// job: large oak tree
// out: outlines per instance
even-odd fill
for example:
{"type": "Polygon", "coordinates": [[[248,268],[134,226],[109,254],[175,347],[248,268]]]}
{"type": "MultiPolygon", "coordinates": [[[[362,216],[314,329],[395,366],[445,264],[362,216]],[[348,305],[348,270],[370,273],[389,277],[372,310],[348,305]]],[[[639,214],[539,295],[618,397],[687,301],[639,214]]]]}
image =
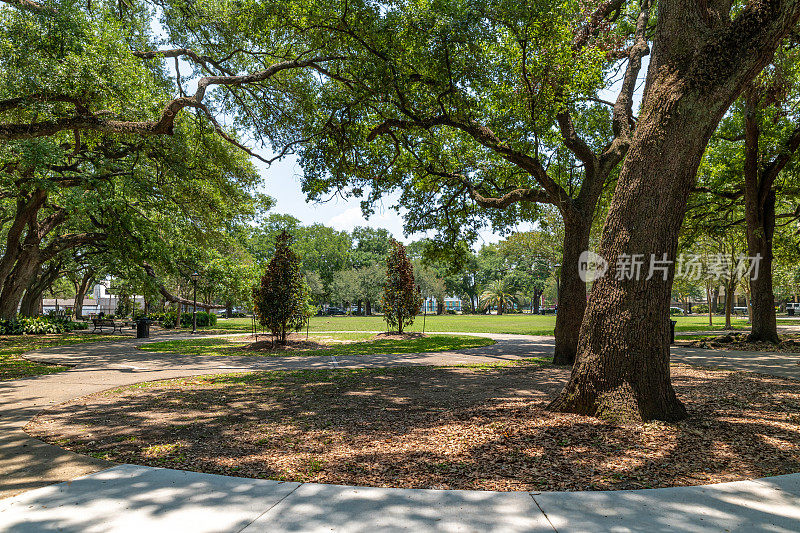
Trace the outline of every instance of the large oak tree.
{"type": "Polygon", "coordinates": [[[687,415],[671,384],[669,366],[669,304],[674,269],[668,269],[666,279],[659,274],[650,278],[620,275],[626,258],[634,257],[675,259],[678,235],[703,152],[723,115],[751,80],[769,63],[778,45],[795,26],[800,15],[800,1],[755,0],[738,7],[727,1],[697,3],[684,0],[662,0],[659,4],[656,31],[641,110],[632,142],[623,166],[605,224],[599,252],[611,265],[610,273],[594,283],[580,335],[578,357],[567,386],[550,407],[559,410],[612,418],[679,420],[687,415]]]}

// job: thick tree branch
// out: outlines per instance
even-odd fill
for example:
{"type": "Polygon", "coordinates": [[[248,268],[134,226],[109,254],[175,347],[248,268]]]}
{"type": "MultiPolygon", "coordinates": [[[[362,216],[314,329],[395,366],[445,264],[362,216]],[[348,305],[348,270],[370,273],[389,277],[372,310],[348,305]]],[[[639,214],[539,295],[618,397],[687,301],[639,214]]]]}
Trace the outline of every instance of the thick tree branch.
{"type": "Polygon", "coordinates": [[[642,64],[642,60],[649,52],[647,33],[647,25],[650,18],[651,0],[642,0],[634,34],[634,44],[630,49],[625,73],[623,77],[622,86],[613,108],[612,123],[615,137],[622,137],[629,138],[631,134],[633,97],[638,77],[642,64]]]}
{"type": "Polygon", "coordinates": [[[797,125],[792,132],[787,138],[779,154],[770,162],[764,166],[762,173],[762,181],[765,187],[771,188],[780,171],[790,162],[795,153],[800,147],[800,125],[797,125]]]}
{"type": "Polygon", "coordinates": [[[336,59],[333,57],[320,56],[305,60],[289,60],[277,63],[264,70],[251,74],[235,76],[207,76],[199,79],[194,96],[174,98],[165,105],[157,121],[128,121],[110,120],[90,115],[82,115],[62,119],[25,124],[0,124],[0,140],[11,140],[26,139],[47,136],[66,130],[89,130],[113,134],[134,134],[150,136],[155,135],[172,134],[175,118],[180,111],[188,106],[203,109],[203,99],[208,88],[215,86],[237,86],[261,82],[269,79],[282,71],[299,68],[312,67],[317,63],[336,59]]]}
{"type": "Polygon", "coordinates": [[[86,232],[88,233],[68,234],[56,237],[50,244],[41,251],[40,257],[42,262],[48,261],[63,251],[86,244],[91,244],[105,240],[108,237],[102,233],[86,232]]]}
{"type": "Polygon", "coordinates": [[[178,59],[182,57],[188,58],[204,67],[209,72],[213,72],[209,65],[228,76],[234,76],[233,72],[226,68],[209,56],[201,56],[189,49],[182,48],[180,49],[160,50],[152,51],[134,51],[132,55],[145,59],[151,59],[159,57],[164,58],[173,58],[178,59]]]}
{"type": "Polygon", "coordinates": [[[626,0],[605,0],[588,17],[586,23],[579,28],[575,33],[572,43],[573,49],[579,49],[584,47],[593,35],[602,27],[603,23],[611,18],[616,18],[613,14],[620,12],[626,0]]]}
{"type": "Polygon", "coordinates": [[[52,14],[57,13],[55,9],[49,6],[47,6],[41,3],[30,0],[0,0],[2,2],[10,5],[18,9],[39,14],[52,14]]]}
{"type": "Polygon", "coordinates": [[[427,130],[437,126],[445,126],[457,129],[469,135],[481,145],[492,150],[506,160],[518,166],[528,172],[542,187],[549,196],[549,202],[561,208],[568,208],[572,203],[572,199],[563,188],[550,177],[538,158],[533,157],[512,149],[509,145],[498,138],[492,130],[482,125],[471,122],[464,122],[453,119],[447,116],[440,116],[427,119],[411,119],[407,120],[389,119],[372,129],[367,136],[368,143],[379,135],[389,134],[396,129],[408,130],[418,128],[427,130]]]}
{"type": "Polygon", "coordinates": [[[487,197],[478,192],[476,188],[468,177],[459,173],[443,172],[428,168],[426,170],[429,174],[450,179],[454,179],[462,183],[468,190],[471,198],[481,207],[492,208],[506,208],[514,203],[521,202],[554,203],[552,199],[545,191],[529,188],[519,188],[506,193],[499,197],[487,197]]]}
{"type": "MultiPolygon", "coordinates": [[[[152,266],[146,263],[142,263],[142,267],[147,275],[152,279],[158,289],[159,293],[169,302],[187,305],[193,305],[195,301],[176,296],[169,291],[158,279],[152,266]]],[[[216,305],[202,304],[202,307],[212,309],[222,309],[227,307],[224,305],[216,305]]]]}

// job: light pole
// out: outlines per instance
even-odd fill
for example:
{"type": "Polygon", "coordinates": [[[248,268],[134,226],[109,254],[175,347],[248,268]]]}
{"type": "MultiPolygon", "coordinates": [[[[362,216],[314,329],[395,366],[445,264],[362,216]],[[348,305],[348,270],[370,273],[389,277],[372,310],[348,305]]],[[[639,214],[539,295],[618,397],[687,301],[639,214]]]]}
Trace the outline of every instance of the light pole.
{"type": "MultiPolygon", "coordinates": [[[[423,322],[422,335],[424,335],[425,331],[426,322],[427,308],[428,304],[427,299],[423,299],[423,322]]],[[[420,293],[421,293],[421,288],[418,284],[417,288],[420,293]]]]}
{"type": "Polygon", "coordinates": [[[192,334],[196,334],[197,332],[196,310],[197,296],[197,283],[199,279],[199,273],[195,272],[191,274],[191,278],[193,285],[193,325],[192,334]]]}

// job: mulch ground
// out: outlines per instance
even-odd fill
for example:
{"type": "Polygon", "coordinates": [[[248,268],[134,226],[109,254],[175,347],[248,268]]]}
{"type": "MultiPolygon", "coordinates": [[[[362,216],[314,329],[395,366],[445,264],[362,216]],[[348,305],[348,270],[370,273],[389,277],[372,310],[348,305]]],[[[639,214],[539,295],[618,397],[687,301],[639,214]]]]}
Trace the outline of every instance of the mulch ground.
{"type": "Polygon", "coordinates": [[[800,334],[796,333],[779,335],[780,342],[776,344],[765,342],[747,342],[747,332],[732,332],[726,334],[688,342],[687,346],[709,349],[741,350],[744,351],[764,351],[788,353],[800,353],[800,334]]]}
{"type": "Polygon", "coordinates": [[[117,461],[230,475],[328,483],[417,488],[508,490],[606,490],[692,485],[747,479],[800,471],[800,382],[748,373],[706,369],[679,364],[673,365],[673,383],[692,415],[679,423],[611,424],[590,417],[549,412],[544,408],[568,378],[568,369],[528,364],[503,367],[459,368],[410,367],[367,370],[321,370],[187,378],[136,386],[98,394],[56,407],[35,418],[26,428],[32,435],[68,449],[117,461]]]}
{"type": "Polygon", "coordinates": [[[332,337],[316,334],[311,338],[307,339],[305,333],[290,333],[287,337],[286,344],[282,345],[276,343],[271,335],[245,336],[236,338],[237,342],[242,342],[242,345],[231,349],[248,352],[258,351],[267,353],[272,352],[302,350],[309,350],[328,349],[332,348],[331,343],[338,344],[345,344],[355,341],[347,340],[339,340],[332,337]]]}

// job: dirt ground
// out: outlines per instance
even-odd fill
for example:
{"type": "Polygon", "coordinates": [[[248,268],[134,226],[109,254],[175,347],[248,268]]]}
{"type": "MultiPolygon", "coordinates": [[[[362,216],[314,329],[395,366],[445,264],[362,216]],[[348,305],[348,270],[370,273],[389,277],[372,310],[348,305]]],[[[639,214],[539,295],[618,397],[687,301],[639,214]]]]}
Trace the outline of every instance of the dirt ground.
{"type": "Polygon", "coordinates": [[[59,406],[38,416],[27,428],[32,435],[71,450],[117,461],[239,476],[371,486],[495,490],[608,490],[704,484],[800,472],[800,382],[748,373],[705,369],[679,364],[672,367],[674,385],[690,411],[690,419],[677,423],[610,424],[593,418],[549,412],[546,407],[568,377],[568,370],[537,363],[502,367],[413,367],[361,370],[321,370],[187,378],[108,391],[59,406]]]}
{"type": "Polygon", "coordinates": [[[696,340],[688,342],[688,346],[709,349],[741,350],[744,351],[764,351],[790,353],[800,353],[800,334],[796,333],[779,335],[780,341],[778,345],[766,342],[747,342],[747,332],[731,332],[719,336],[696,340]]]}
{"type": "Polygon", "coordinates": [[[236,337],[237,342],[242,342],[241,346],[234,349],[250,352],[254,351],[273,352],[299,350],[307,350],[326,349],[331,347],[331,345],[344,344],[356,342],[352,340],[341,340],[334,337],[317,334],[307,339],[305,333],[290,333],[287,337],[287,341],[285,345],[280,345],[273,341],[273,336],[266,334],[262,334],[255,337],[251,336],[236,337]]]}

